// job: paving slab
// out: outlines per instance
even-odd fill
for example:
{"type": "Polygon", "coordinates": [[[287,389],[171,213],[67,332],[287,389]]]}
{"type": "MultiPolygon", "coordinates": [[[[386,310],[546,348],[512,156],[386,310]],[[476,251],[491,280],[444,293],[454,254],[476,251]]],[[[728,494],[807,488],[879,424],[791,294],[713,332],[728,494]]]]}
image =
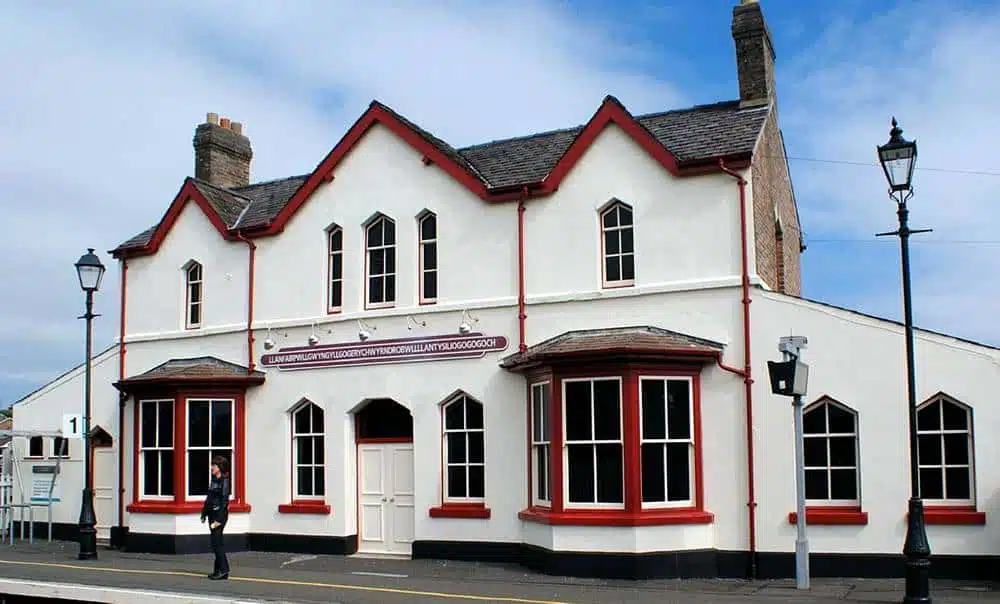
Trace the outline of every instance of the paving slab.
{"type": "MultiPolygon", "coordinates": [[[[176,602],[347,604],[405,604],[428,602],[514,602],[522,604],[658,603],[667,602],[679,604],[744,602],[786,604],[820,602],[882,603],[902,601],[903,585],[901,580],[813,579],[810,591],[797,591],[794,581],[690,580],[620,581],[560,577],[534,573],[515,565],[419,560],[400,560],[337,556],[311,556],[256,552],[231,553],[232,576],[229,581],[209,581],[206,577],[212,566],[211,555],[146,555],[102,549],[98,560],[78,561],[75,542],[0,545],[0,593],[22,583],[21,593],[43,595],[52,590],[75,590],[96,602],[144,602],[154,597],[176,602]]],[[[942,604],[1000,603],[1000,591],[987,584],[934,581],[934,602],[942,604]]]]}

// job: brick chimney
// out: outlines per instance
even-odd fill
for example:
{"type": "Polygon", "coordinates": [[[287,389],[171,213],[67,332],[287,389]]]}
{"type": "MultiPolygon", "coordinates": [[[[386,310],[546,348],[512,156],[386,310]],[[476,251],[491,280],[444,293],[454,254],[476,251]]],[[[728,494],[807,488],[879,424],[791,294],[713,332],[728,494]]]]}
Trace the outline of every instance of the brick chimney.
{"type": "Polygon", "coordinates": [[[759,4],[758,0],[740,0],[740,4],[733,8],[732,33],[735,42],[741,106],[765,105],[775,98],[774,53],[771,36],[759,4]]]}
{"type": "Polygon", "coordinates": [[[193,141],[195,152],[195,177],[220,187],[231,188],[246,186],[250,184],[250,165],[253,153],[250,141],[243,133],[243,125],[239,122],[232,122],[227,118],[220,119],[217,113],[207,113],[206,122],[197,126],[193,141]]]}

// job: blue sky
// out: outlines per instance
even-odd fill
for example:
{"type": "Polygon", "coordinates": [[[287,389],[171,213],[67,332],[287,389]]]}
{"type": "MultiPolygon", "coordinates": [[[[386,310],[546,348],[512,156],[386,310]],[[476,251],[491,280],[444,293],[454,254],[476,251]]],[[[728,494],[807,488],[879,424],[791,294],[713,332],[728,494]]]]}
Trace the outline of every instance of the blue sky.
{"type": "MultiPolygon", "coordinates": [[[[580,0],[516,0],[488,3],[457,0],[348,3],[263,0],[252,3],[229,0],[133,3],[125,0],[23,2],[0,6],[0,47],[9,76],[0,103],[0,141],[0,177],[6,228],[0,246],[9,282],[0,305],[0,405],[13,401],[83,360],[82,300],[71,265],[88,246],[104,251],[156,221],[193,165],[191,135],[208,110],[244,122],[255,148],[255,180],[309,172],[375,97],[456,146],[583,123],[610,92],[638,113],[737,98],[736,71],[730,24],[733,0],[580,0]]],[[[913,244],[915,315],[917,325],[1000,346],[1000,323],[995,318],[1000,287],[1000,213],[993,198],[1000,172],[994,141],[1000,139],[994,104],[999,95],[1000,7],[994,2],[761,0],[776,46],[779,108],[808,248],[802,259],[805,296],[896,319],[900,314],[898,241],[872,237],[895,226],[895,214],[874,159],[874,147],[887,139],[890,116],[897,115],[907,136],[919,140],[920,160],[911,212],[912,226],[936,229],[913,244]]],[[[112,272],[98,298],[97,347],[113,342],[117,323],[117,276],[112,272]]]]}

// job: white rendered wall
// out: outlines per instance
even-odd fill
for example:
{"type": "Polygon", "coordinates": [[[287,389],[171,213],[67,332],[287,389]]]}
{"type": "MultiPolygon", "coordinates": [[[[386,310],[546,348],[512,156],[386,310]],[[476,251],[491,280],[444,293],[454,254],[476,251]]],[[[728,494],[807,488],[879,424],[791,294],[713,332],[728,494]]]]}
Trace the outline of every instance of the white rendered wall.
{"type": "MultiPolygon", "coordinates": [[[[63,414],[84,414],[85,372],[81,365],[35,392],[13,406],[14,419],[13,431],[61,432],[63,414]]],[[[111,384],[118,379],[118,349],[114,347],[94,357],[92,365],[92,387],[91,426],[100,426],[114,438],[114,451],[117,459],[118,441],[118,392],[111,384]]],[[[83,457],[84,445],[82,440],[69,440],[69,458],[59,459],[60,473],[57,479],[57,491],[61,501],[52,505],[54,523],[77,523],[79,518],[80,502],[84,478],[83,457]]],[[[17,437],[12,440],[28,498],[31,492],[32,468],[35,464],[52,465],[55,461],[52,437],[44,437],[44,459],[25,458],[28,452],[28,438],[17,437]]],[[[35,508],[35,522],[48,522],[47,513],[44,507],[35,508]]],[[[99,524],[116,526],[118,520],[114,519],[99,519],[99,524]]],[[[117,472],[109,486],[117,489],[117,472]]],[[[13,497],[19,502],[21,494],[18,489],[13,497]]]]}
{"type": "MultiPolygon", "coordinates": [[[[754,390],[757,432],[760,551],[794,551],[795,527],[786,521],[795,504],[792,416],[789,399],[771,396],[764,361],[781,359],[776,347],[779,337],[791,334],[806,336],[809,341],[803,357],[810,366],[808,403],[827,395],[858,411],[862,509],[870,514],[868,526],[808,526],[812,552],[846,552],[893,553],[901,551],[905,535],[907,501],[909,497],[909,468],[904,335],[902,327],[848,312],[776,294],[755,293],[753,311],[755,368],[760,367],[754,390]]],[[[1000,352],[968,344],[949,337],[917,332],[915,349],[918,405],[940,391],[973,408],[977,510],[987,512],[986,526],[927,526],[928,537],[934,554],[993,554],[1000,540],[1000,469],[995,461],[1000,455],[1000,447],[993,435],[1000,431],[1000,413],[996,401],[1000,386],[1000,352]]]]}
{"type": "Polygon", "coordinates": [[[128,259],[126,331],[128,336],[148,335],[162,335],[197,330],[185,330],[186,276],[185,267],[190,260],[196,260],[203,265],[203,303],[202,329],[226,326],[233,328],[246,324],[248,261],[248,249],[246,243],[225,241],[196,203],[187,202],[155,255],[128,259]]]}

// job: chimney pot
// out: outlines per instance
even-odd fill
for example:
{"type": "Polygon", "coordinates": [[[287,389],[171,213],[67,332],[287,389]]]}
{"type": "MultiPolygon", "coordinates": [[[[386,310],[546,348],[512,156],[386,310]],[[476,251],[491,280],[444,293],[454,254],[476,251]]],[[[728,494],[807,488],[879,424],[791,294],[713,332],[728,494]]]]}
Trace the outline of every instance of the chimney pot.
{"type": "Polygon", "coordinates": [[[233,122],[228,118],[219,118],[218,114],[210,113],[208,117],[208,122],[197,126],[193,140],[195,155],[195,177],[223,188],[234,188],[248,185],[250,178],[250,166],[253,154],[250,140],[242,134],[243,126],[240,122],[233,122]]]}

